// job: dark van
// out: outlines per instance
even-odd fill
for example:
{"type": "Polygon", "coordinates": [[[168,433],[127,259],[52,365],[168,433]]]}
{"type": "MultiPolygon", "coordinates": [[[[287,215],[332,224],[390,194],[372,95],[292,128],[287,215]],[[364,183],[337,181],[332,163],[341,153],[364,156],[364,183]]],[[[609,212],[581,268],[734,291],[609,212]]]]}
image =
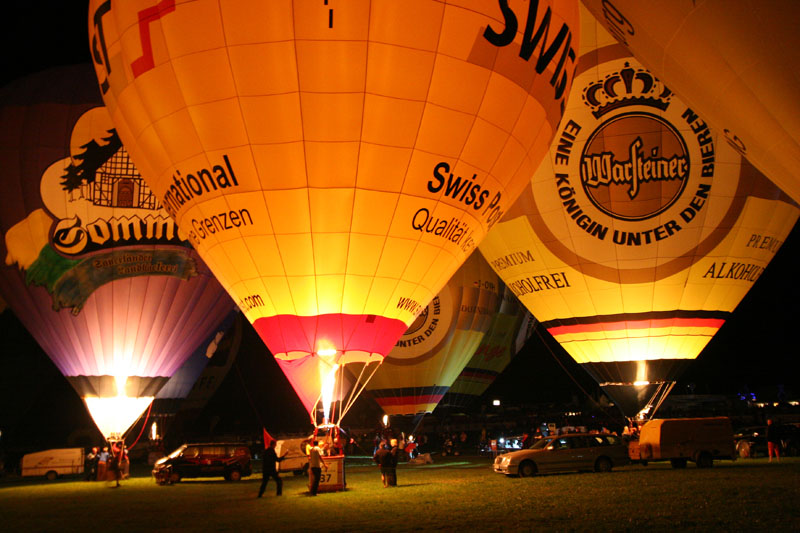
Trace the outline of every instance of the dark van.
{"type": "Polygon", "coordinates": [[[247,446],[235,443],[204,443],[202,444],[185,444],[167,456],[156,461],[153,472],[157,482],[161,484],[179,482],[182,478],[215,477],[221,476],[230,481],[237,481],[252,474],[250,450],[247,446]]]}

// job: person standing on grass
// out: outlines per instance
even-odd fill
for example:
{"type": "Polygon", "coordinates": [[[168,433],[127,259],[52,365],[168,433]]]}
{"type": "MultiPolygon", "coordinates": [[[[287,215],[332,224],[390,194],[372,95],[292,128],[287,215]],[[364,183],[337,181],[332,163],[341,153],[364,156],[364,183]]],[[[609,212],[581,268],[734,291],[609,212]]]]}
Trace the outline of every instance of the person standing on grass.
{"type": "Polygon", "coordinates": [[[120,467],[121,475],[122,479],[129,479],[130,475],[130,462],[127,451],[124,441],[121,441],[120,444],[121,451],[120,456],[121,460],[120,467]]]}
{"type": "Polygon", "coordinates": [[[772,462],[773,456],[774,454],[776,461],[780,462],[780,437],[777,425],[773,424],[773,419],[768,419],[767,422],[766,437],[768,449],[769,462],[772,462]]]}
{"type": "Polygon", "coordinates": [[[107,474],[107,463],[109,458],[108,447],[104,446],[98,455],[97,471],[96,475],[96,479],[100,481],[105,481],[107,474]]]}
{"type": "Polygon", "coordinates": [[[112,443],[111,455],[108,460],[108,469],[113,475],[115,483],[114,488],[120,487],[121,471],[122,453],[122,449],[118,442],[112,443]]]}
{"type": "Polygon", "coordinates": [[[261,498],[266,488],[269,479],[272,478],[276,481],[277,488],[276,496],[282,496],[282,481],[277,470],[278,463],[282,461],[286,454],[281,457],[277,457],[276,449],[277,441],[271,440],[268,447],[264,453],[262,471],[262,481],[257,498],[261,498]]]}
{"type": "Polygon", "coordinates": [[[388,476],[387,482],[388,486],[397,486],[397,480],[396,469],[399,459],[400,451],[397,439],[391,439],[390,443],[391,449],[390,448],[391,465],[388,476]]]}
{"type": "Polygon", "coordinates": [[[309,492],[311,496],[316,496],[317,494],[321,477],[321,470],[323,467],[327,470],[328,468],[322,457],[323,453],[319,446],[319,441],[314,440],[313,445],[309,453],[309,492]]]}
{"type": "Polygon", "coordinates": [[[380,466],[381,476],[384,488],[389,487],[389,477],[391,474],[393,459],[390,451],[386,445],[386,440],[380,442],[379,447],[373,458],[375,462],[380,466]]]}
{"type": "Polygon", "coordinates": [[[88,481],[94,481],[97,479],[97,475],[98,453],[99,451],[97,447],[93,447],[90,451],[86,456],[85,469],[85,479],[88,481]]]}

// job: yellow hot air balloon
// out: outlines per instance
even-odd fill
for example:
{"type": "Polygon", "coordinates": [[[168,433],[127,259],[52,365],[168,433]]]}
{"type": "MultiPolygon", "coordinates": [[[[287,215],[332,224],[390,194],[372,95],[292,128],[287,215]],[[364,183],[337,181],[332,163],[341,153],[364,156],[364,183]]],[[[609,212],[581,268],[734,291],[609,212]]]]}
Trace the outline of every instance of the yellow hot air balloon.
{"type": "Polygon", "coordinates": [[[692,2],[669,0],[643,2],[636,0],[582,0],[600,23],[630,49],[634,56],[698,112],[753,164],[794,199],[800,201],[800,103],[797,97],[797,72],[800,67],[800,50],[797,29],[800,24],[800,3],[792,0],[746,1],[705,0],[692,2]]]}
{"type": "Polygon", "coordinates": [[[492,323],[492,318],[498,311],[501,301],[499,280],[480,254],[472,254],[448,283],[427,306],[398,341],[366,386],[387,415],[414,415],[432,412],[476,351],[492,323]]]}
{"type": "Polygon", "coordinates": [[[312,416],[324,385],[343,364],[379,362],[518,195],[546,151],[561,115],[571,81],[576,45],[577,1],[443,2],[437,0],[324,2],[307,0],[259,1],[179,0],[90,1],[90,43],[101,90],[120,136],[153,190],[278,359],[312,416]]]}
{"type": "Polygon", "coordinates": [[[684,366],[696,358],[758,278],[797,221],[798,206],[742,158],[702,117],[641,65],[585,12],[582,48],[569,106],[547,157],[514,207],[481,244],[480,250],[509,287],[573,358],[591,373],[628,416],[652,414],[684,366]]]}

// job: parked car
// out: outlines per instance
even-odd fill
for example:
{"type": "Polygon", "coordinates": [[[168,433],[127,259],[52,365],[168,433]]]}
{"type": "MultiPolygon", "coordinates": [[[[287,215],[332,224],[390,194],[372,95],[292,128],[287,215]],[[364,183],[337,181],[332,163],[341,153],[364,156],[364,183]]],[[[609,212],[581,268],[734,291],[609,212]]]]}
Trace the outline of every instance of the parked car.
{"type": "MultiPolygon", "coordinates": [[[[739,457],[744,458],[753,458],[767,455],[766,426],[749,426],[737,430],[734,434],[735,449],[739,457]]],[[[800,425],[791,424],[780,424],[777,428],[778,434],[781,441],[781,454],[793,456],[800,454],[800,425]]]]}
{"type": "Polygon", "coordinates": [[[527,477],[539,473],[590,470],[601,472],[609,472],[614,467],[630,464],[627,447],[617,435],[607,434],[576,433],[557,436],[546,437],[535,441],[529,448],[503,454],[496,457],[493,466],[495,472],[513,476],[527,477]]]}
{"type": "Polygon", "coordinates": [[[734,434],[735,449],[739,457],[744,458],[753,458],[758,456],[767,454],[766,434],[766,426],[753,426],[739,429],[734,434]]]}
{"type": "Polygon", "coordinates": [[[183,478],[212,477],[221,476],[230,481],[237,481],[252,474],[251,459],[251,454],[248,447],[237,443],[204,443],[200,444],[185,444],[167,456],[156,461],[153,471],[156,481],[162,484],[179,482],[183,478]]]}

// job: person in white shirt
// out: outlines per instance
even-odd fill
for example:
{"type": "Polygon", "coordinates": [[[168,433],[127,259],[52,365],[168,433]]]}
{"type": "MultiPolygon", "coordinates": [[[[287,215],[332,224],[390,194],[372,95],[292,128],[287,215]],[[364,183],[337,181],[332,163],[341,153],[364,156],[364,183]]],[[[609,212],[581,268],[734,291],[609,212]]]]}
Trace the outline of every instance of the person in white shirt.
{"type": "Polygon", "coordinates": [[[319,446],[319,441],[314,440],[313,444],[314,444],[309,453],[309,494],[316,497],[321,477],[321,470],[323,467],[327,470],[328,468],[323,458],[323,451],[319,446]]]}

